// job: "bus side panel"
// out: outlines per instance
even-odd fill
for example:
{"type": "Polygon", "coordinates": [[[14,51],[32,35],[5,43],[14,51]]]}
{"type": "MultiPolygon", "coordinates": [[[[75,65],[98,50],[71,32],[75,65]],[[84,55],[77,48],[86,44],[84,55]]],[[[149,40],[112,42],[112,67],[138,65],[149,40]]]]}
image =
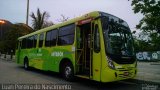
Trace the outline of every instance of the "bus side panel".
{"type": "Polygon", "coordinates": [[[94,51],[93,56],[93,67],[92,65],[93,69],[92,67],[93,73],[93,80],[100,81],[101,65],[101,53],[95,53],[94,51]]]}
{"type": "Polygon", "coordinates": [[[18,50],[15,51],[15,55],[16,63],[19,64],[20,62],[20,56],[19,58],[20,54],[20,51],[18,50]]]}
{"type": "Polygon", "coordinates": [[[50,49],[46,48],[41,48],[43,49],[38,49],[38,53],[36,53],[40,56],[38,58],[42,61],[38,62],[41,63],[41,66],[43,70],[48,70],[49,68],[49,64],[52,64],[53,62],[52,60],[51,62],[50,55],[50,49]]]}
{"type": "Polygon", "coordinates": [[[17,45],[17,47],[15,53],[15,57],[17,65],[18,64],[20,63],[20,58],[21,48],[20,44],[21,46],[21,42],[19,41],[17,45]]]}
{"type": "Polygon", "coordinates": [[[34,67],[38,69],[43,69],[40,67],[42,66],[38,64],[42,64],[40,62],[41,59],[37,58],[39,57],[37,53],[37,49],[35,48],[27,50],[29,51],[29,52],[27,57],[29,61],[29,66],[34,67]]]}
{"type": "Polygon", "coordinates": [[[19,57],[19,64],[23,65],[24,63],[24,59],[27,55],[28,57],[28,50],[26,49],[21,49],[19,53],[20,54],[19,57]]]}
{"type": "Polygon", "coordinates": [[[69,46],[59,46],[51,48],[46,48],[49,53],[50,54],[46,54],[45,57],[44,55],[42,59],[45,60],[42,67],[48,70],[52,71],[59,72],[59,67],[61,60],[65,58],[71,60],[71,61],[74,66],[74,57],[75,55],[73,50],[72,52],[72,45],[67,45],[69,46]]]}

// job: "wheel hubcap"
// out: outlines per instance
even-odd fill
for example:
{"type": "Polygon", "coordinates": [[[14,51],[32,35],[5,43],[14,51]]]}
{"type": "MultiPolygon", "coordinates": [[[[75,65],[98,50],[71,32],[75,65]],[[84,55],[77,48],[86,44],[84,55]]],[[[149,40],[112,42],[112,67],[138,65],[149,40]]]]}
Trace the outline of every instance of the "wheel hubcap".
{"type": "Polygon", "coordinates": [[[24,66],[26,67],[24,68],[27,68],[27,64],[26,61],[24,66]]]}
{"type": "Polygon", "coordinates": [[[71,69],[68,65],[65,69],[65,76],[68,77],[69,77],[69,76],[71,73],[71,69]]]}

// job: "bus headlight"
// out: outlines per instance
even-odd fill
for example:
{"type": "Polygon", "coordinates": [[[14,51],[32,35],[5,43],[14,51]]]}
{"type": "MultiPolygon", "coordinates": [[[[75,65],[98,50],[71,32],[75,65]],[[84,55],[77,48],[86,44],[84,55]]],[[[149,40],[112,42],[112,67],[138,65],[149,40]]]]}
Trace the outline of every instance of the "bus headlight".
{"type": "Polygon", "coordinates": [[[109,57],[108,59],[107,62],[108,60],[108,65],[111,69],[115,69],[115,66],[113,62],[109,57]]]}

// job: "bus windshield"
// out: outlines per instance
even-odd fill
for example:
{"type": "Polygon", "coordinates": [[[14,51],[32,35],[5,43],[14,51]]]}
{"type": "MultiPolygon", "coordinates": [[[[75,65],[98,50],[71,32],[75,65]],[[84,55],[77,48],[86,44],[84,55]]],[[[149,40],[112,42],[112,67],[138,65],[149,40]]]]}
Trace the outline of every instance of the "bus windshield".
{"type": "Polygon", "coordinates": [[[124,56],[128,56],[126,57],[132,56],[134,55],[133,46],[133,41],[131,33],[129,28],[126,22],[118,18],[113,16],[108,16],[110,17],[104,17],[100,20],[102,20],[103,31],[104,37],[105,46],[106,50],[106,53],[113,55],[124,56]]]}

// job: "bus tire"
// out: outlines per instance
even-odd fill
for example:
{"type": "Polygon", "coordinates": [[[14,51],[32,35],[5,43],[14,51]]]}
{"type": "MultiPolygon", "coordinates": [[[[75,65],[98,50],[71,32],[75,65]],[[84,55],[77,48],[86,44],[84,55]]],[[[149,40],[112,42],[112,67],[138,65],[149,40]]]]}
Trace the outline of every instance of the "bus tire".
{"type": "Polygon", "coordinates": [[[29,63],[27,58],[25,58],[24,61],[24,68],[25,70],[29,70],[29,63]]]}
{"type": "Polygon", "coordinates": [[[68,62],[64,64],[62,71],[62,75],[65,80],[69,81],[73,81],[74,77],[74,70],[72,64],[69,62],[68,62]]]}

